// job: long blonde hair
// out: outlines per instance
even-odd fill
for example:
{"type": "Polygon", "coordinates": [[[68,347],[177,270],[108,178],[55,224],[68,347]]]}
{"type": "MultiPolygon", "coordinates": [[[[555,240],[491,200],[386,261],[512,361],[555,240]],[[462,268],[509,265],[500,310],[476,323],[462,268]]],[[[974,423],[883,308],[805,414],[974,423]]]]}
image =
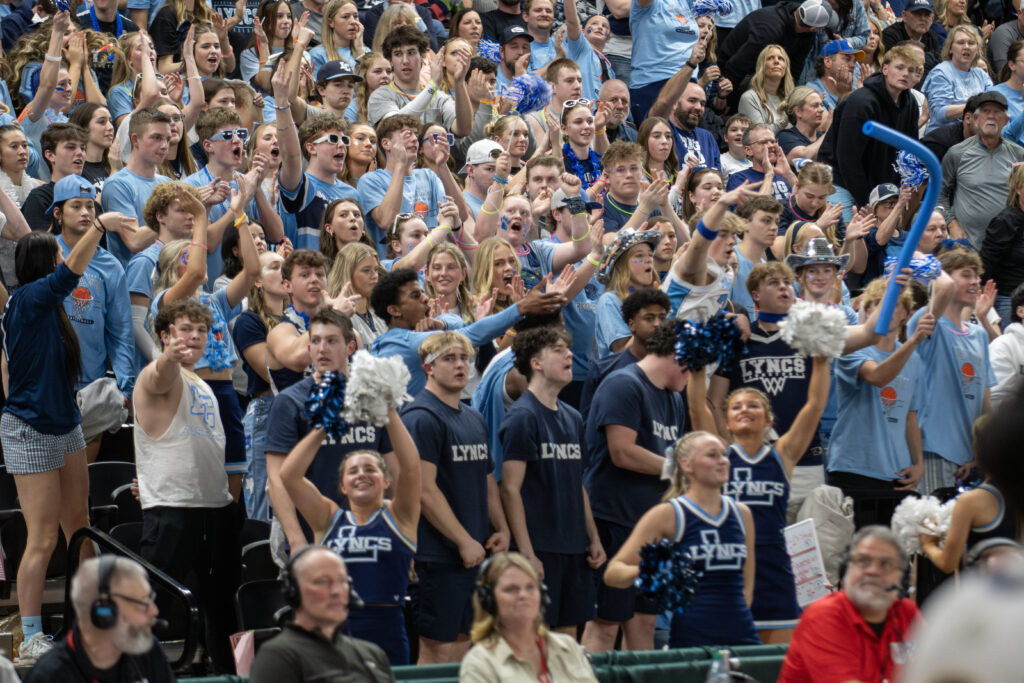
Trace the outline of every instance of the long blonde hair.
{"type": "MultiPolygon", "coordinates": [[[[456,85],[455,81],[451,76],[446,65],[444,65],[442,71],[442,78],[440,86],[440,90],[445,92],[454,91],[456,85]]],[[[467,39],[459,37],[455,37],[448,40],[444,45],[443,49],[446,57],[452,45],[460,42],[466,44],[471,56],[473,52],[473,46],[467,39]]]]}
{"type": "Polygon", "coordinates": [[[338,253],[333,262],[328,278],[328,292],[331,297],[336,297],[347,282],[351,282],[352,276],[359,264],[367,258],[373,257],[376,262],[378,271],[382,276],[386,272],[380,264],[378,255],[375,249],[361,242],[354,242],[345,245],[338,253]]]}
{"type": "Polygon", "coordinates": [[[325,50],[328,62],[341,59],[335,41],[334,32],[330,25],[339,11],[346,5],[353,5],[358,11],[358,6],[354,0],[330,0],[325,7],[322,20],[321,38],[321,42],[325,50]]]}
{"type": "Polygon", "coordinates": [[[783,55],[786,66],[779,88],[781,92],[772,93],[784,102],[792,91],[794,87],[792,76],[790,72],[790,63],[789,56],[783,48],[776,44],[770,44],[763,49],[758,56],[756,63],[755,73],[751,79],[749,88],[755,93],[762,109],[767,115],[771,124],[776,122],[775,114],[780,112],[775,111],[769,106],[767,98],[768,94],[765,88],[765,66],[766,60],[771,50],[777,50],[783,55]]]}
{"type": "MultiPolygon", "coordinates": [[[[629,261],[629,255],[634,249],[642,244],[648,244],[644,242],[635,244],[620,255],[613,266],[608,285],[606,291],[613,291],[621,301],[628,297],[631,285],[628,265],[629,261]]],[[[648,285],[640,285],[640,287],[651,287],[655,288],[659,287],[660,283],[657,272],[652,266],[652,282],[648,285]]],[[[655,247],[651,247],[652,255],[655,250],[655,247]]]]}
{"type": "Polygon", "coordinates": [[[368,120],[367,105],[369,97],[371,93],[366,84],[366,75],[375,62],[379,60],[388,61],[381,52],[375,50],[366,52],[358,61],[355,72],[364,80],[358,82],[356,89],[355,99],[357,106],[357,122],[364,122],[368,120]]]}
{"type": "Polygon", "coordinates": [[[722,443],[720,436],[707,431],[697,430],[686,434],[675,442],[671,455],[675,465],[671,468],[672,475],[670,481],[670,486],[662,498],[663,503],[684,494],[689,490],[691,483],[682,468],[682,463],[692,457],[696,451],[695,447],[697,442],[704,437],[710,437],[722,443]]]}
{"type": "Polygon", "coordinates": [[[953,44],[958,33],[965,33],[976,42],[977,50],[975,56],[970,65],[971,69],[977,67],[982,57],[985,45],[981,35],[975,27],[969,23],[958,25],[950,28],[945,42],[941,51],[941,57],[943,61],[950,61],[952,57],[953,44]]]}
{"type": "Polygon", "coordinates": [[[173,286],[180,278],[177,270],[177,266],[185,249],[190,246],[190,241],[186,238],[166,243],[160,251],[157,266],[157,276],[153,288],[154,300],[159,293],[173,286]]]}
{"type": "MultiPolygon", "coordinates": [[[[509,568],[518,568],[529,576],[536,583],[539,593],[541,589],[541,580],[539,574],[525,557],[516,552],[503,552],[490,557],[482,567],[477,586],[485,589],[489,588],[492,594],[502,574],[509,568]]],[[[497,644],[500,634],[497,614],[484,610],[480,604],[478,591],[474,590],[473,595],[474,619],[470,634],[471,641],[475,644],[479,643],[490,648],[497,644]]],[[[546,636],[549,630],[540,612],[535,621],[536,634],[540,637],[546,636]]]]}
{"type": "MultiPolygon", "coordinates": [[[[206,2],[195,1],[193,9],[190,11],[186,6],[186,0],[167,0],[165,4],[171,7],[175,13],[176,19],[179,25],[186,19],[190,20],[193,24],[201,23],[212,24],[213,18],[213,11],[206,2]]],[[[198,36],[199,30],[197,27],[196,32],[196,36],[198,36]]]]}
{"type": "Polygon", "coordinates": [[[466,258],[460,249],[450,242],[445,241],[440,243],[431,250],[427,258],[425,289],[428,296],[432,298],[437,296],[432,282],[429,278],[430,268],[436,257],[442,254],[447,254],[451,256],[459,267],[462,273],[462,278],[458,285],[456,293],[456,302],[459,308],[460,317],[467,323],[471,323],[475,321],[474,310],[479,299],[473,295],[470,286],[470,267],[466,258]]]}
{"type": "Polygon", "coordinates": [[[389,33],[400,24],[400,20],[404,18],[408,25],[415,27],[420,17],[410,5],[400,4],[395,4],[388,7],[382,13],[375,30],[372,48],[373,52],[382,53],[383,42],[389,33]]]}
{"type": "Polygon", "coordinates": [[[135,78],[136,73],[130,62],[130,57],[134,42],[139,39],[145,39],[140,31],[124,32],[116,41],[117,50],[112,70],[110,90],[123,83],[128,82],[130,87],[135,85],[129,81],[135,78]]]}
{"type": "MultiPolygon", "coordinates": [[[[515,250],[506,239],[499,237],[491,237],[482,241],[479,246],[472,273],[472,291],[479,296],[489,297],[494,285],[493,281],[494,265],[494,252],[502,246],[507,247],[515,260],[515,273],[520,275],[521,267],[519,261],[515,254],[515,250]]],[[[500,294],[495,301],[492,309],[492,313],[500,312],[512,304],[511,300],[502,298],[500,294]]]]}

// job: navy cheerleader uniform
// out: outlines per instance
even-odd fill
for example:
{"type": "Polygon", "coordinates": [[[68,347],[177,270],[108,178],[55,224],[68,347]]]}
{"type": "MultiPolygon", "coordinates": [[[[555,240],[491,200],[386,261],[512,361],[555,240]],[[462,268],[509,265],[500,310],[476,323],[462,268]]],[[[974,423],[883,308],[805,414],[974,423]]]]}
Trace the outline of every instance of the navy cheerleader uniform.
{"type": "Polygon", "coordinates": [[[747,557],[746,529],[742,514],[736,502],[730,498],[721,495],[721,509],[717,517],[713,517],[692,501],[682,496],[670,500],[676,515],[676,530],[673,541],[688,551],[694,560],[694,568],[702,573],[692,604],[683,614],[673,614],[669,644],[672,648],[722,645],[760,644],[752,615],[744,596],[743,565],[747,557]]]}
{"type": "Polygon", "coordinates": [[[754,457],[747,455],[739,445],[734,443],[729,447],[730,480],[723,489],[724,493],[749,507],[755,524],[755,549],[756,565],[754,598],[751,608],[757,629],[778,629],[795,628],[801,612],[796,596],[795,581],[783,534],[790,489],[789,480],[780,456],[772,445],[765,444],[754,457]]]}
{"type": "Polygon", "coordinates": [[[348,622],[350,633],[354,637],[373,642],[384,650],[392,666],[409,664],[410,654],[402,610],[408,586],[411,562],[417,545],[401,532],[391,514],[386,508],[379,508],[364,525],[359,525],[350,511],[340,510],[336,513],[322,540],[322,544],[332,549],[344,559],[352,585],[366,605],[363,609],[350,611],[348,622]]]}
{"type": "Polygon", "coordinates": [[[968,535],[966,547],[969,549],[982,540],[1001,537],[1013,539],[1017,539],[1017,527],[1015,516],[1011,511],[1008,515],[1002,493],[990,483],[986,482],[976,487],[987,491],[997,499],[999,506],[996,516],[987,524],[971,527],[968,535]]]}

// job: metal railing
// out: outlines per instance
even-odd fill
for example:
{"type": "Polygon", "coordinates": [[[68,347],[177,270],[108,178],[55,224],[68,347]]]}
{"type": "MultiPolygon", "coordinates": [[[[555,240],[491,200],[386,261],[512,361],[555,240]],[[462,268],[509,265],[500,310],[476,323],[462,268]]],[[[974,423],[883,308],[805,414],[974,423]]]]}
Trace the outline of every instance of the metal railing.
{"type": "Polygon", "coordinates": [[[159,595],[171,597],[172,601],[184,607],[185,623],[184,646],[178,658],[170,663],[177,672],[192,663],[199,640],[200,628],[200,619],[198,603],[192,591],[146,561],[137,554],[104,532],[91,527],[83,527],[74,533],[68,544],[68,560],[65,585],[64,614],[64,631],[74,622],[74,612],[71,600],[71,579],[78,567],[81,545],[88,540],[94,542],[101,550],[116,554],[138,562],[147,572],[151,586],[159,595]]]}

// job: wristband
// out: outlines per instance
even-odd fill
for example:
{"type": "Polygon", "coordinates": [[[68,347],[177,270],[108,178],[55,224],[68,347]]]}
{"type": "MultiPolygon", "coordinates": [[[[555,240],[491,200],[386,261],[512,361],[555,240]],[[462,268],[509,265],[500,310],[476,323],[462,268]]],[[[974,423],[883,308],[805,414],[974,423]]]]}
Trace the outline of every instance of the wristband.
{"type": "MultiPolygon", "coordinates": [[[[586,233],[578,238],[572,236],[572,242],[579,242],[583,241],[589,237],[591,233],[592,226],[588,225],[588,229],[586,233]]],[[[578,215],[586,215],[584,214],[575,214],[578,215]]]]}
{"type": "Polygon", "coordinates": [[[704,225],[702,220],[699,220],[696,227],[697,232],[702,236],[709,241],[714,241],[717,237],[720,231],[715,231],[711,230],[704,225]]]}
{"type": "Polygon", "coordinates": [[[204,251],[208,251],[208,247],[207,244],[194,241],[192,241],[191,243],[190,241],[190,246],[195,245],[193,246],[198,246],[202,247],[204,251]]]}
{"type": "Polygon", "coordinates": [[[481,207],[480,212],[486,215],[496,215],[500,211],[503,206],[503,196],[500,205],[493,211],[488,211],[481,207]]]}
{"type": "Polygon", "coordinates": [[[62,60],[60,56],[53,56],[47,53],[44,57],[45,61],[60,64],[62,60]]]}
{"type": "Polygon", "coordinates": [[[493,180],[498,183],[502,185],[507,185],[508,183],[508,178],[503,179],[496,175],[496,174],[493,176],[493,180]]]}
{"type": "Polygon", "coordinates": [[[586,261],[590,264],[595,267],[600,267],[601,263],[599,259],[594,259],[588,254],[586,258],[586,261]]]}
{"type": "Polygon", "coordinates": [[[97,218],[92,225],[102,233],[100,234],[105,234],[107,231],[105,226],[99,218],[97,218]]]}
{"type": "Polygon", "coordinates": [[[291,106],[290,103],[282,106],[279,106],[275,105],[275,109],[279,111],[290,110],[291,106]]]}
{"type": "Polygon", "coordinates": [[[686,65],[687,66],[688,66],[692,69],[690,70],[695,70],[700,66],[691,64],[689,60],[687,60],[686,65]]]}
{"type": "Polygon", "coordinates": [[[241,224],[245,222],[246,218],[245,213],[241,213],[238,218],[236,218],[233,224],[236,228],[240,226],[241,224]]]}
{"type": "Polygon", "coordinates": [[[601,135],[605,135],[606,133],[606,128],[602,128],[601,130],[597,131],[596,131],[595,135],[599,136],[601,135]]]}

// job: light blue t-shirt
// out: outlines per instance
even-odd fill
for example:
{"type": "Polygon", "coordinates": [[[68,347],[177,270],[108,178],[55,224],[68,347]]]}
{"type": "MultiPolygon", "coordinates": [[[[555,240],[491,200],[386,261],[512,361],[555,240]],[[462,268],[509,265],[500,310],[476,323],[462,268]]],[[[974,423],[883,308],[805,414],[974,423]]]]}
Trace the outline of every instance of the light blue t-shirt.
{"type": "MultiPolygon", "coordinates": [[[[438,209],[445,196],[445,191],[440,179],[432,170],[415,168],[404,180],[402,201],[400,212],[416,212],[424,221],[429,229],[438,226],[438,209]]],[[[386,258],[386,246],[380,242],[391,226],[379,226],[372,218],[371,211],[380,206],[392,179],[392,173],[386,169],[380,169],[362,175],[357,184],[359,199],[365,218],[365,227],[367,234],[377,249],[380,258],[386,258]]]]}
{"type": "Polygon", "coordinates": [[[730,292],[729,299],[736,304],[743,306],[746,310],[751,322],[756,321],[757,317],[753,300],[746,287],[746,281],[755,264],[750,261],[736,248],[734,252],[737,258],[737,265],[735,277],[730,292]]]}
{"type": "Polygon", "coordinates": [[[881,363],[892,355],[874,345],[843,356],[836,360],[836,383],[838,418],[830,440],[827,470],[845,472],[890,482],[897,478],[897,473],[913,464],[906,437],[907,413],[919,410],[923,398],[925,367],[917,353],[912,354],[898,375],[884,387],[878,387],[858,377],[859,369],[866,361],[881,363]]]}
{"type": "Polygon", "coordinates": [[[672,77],[683,63],[688,60],[699,35],[699,30],[688,3],[684,0],[657,0],[642,8],[636,0],[631,1],[629,21],[631,35],[638,39],[633,40],[631,88],[637,89],[672,77]]]}
{"type": "Polygon", "coordinates": [[[968,98],[973,95],[984,91],[992,86],[991,78],[982,69],[975,67],[963,72],[950,61],[943,61],[931,70],[925,80],[921,90],[927,98],[929,110],[929,118],[926,133],[938,127],[953,122],[946,119],[946,109],[951,106],[965,104],[968,98]]]}
{"type": "Polygon", "coordinates": [[[107,105],[113,119],[115,120],[121,116],[130,114],[134,108],[131,90],[131,84],[126,81],[112,87],[109,91],[107,97],[107,105]]]}
{"type": "Polygon", "coordinates": [[[26,115],[20,122],[20,126],[25,134],[31,148],[38,156],[40,160],[34,169],[28,167],[29,174],[44,181],[50,181],[50,171],[48,165],[42,160],[41,135],[53,123],[65,123],[69,121],[68,117],[61,112],[48,108],[40,118],[34,122],[26,115]]]}
{"type": "Polygon", "coordinates": [[[733,11],[724,16],[715,18],[715,26],[723,28],[735,28],[742,19],[753,12],[762,8],[761,0],[732,0],[733,11]]]}
{"type": "MultiPolygon", "coordinates": [[[[156,173],[153,178],[145,178],[134,173],[126,167],[113,174],[105,181],[101,198],[101,205],[104,212],[118,211],[127,216],[136,217],[140,225],[145,225],[143,210],[146,202],[158,184],[172,181],[167,177],[156,173]]],[[[106,237],[109,251],[116,257],[124,268],[133,254],[117,235],[109,232],[106,237]]]]}
{"type": "Polygon", "coordinates": [[[539,42],[535,40],[530,43],[530,55],[529,70],[535,71],[543,67],[556,58],[556,52],[554,46],[554,41],[549,39],[547,42],[539,42]]]}
{"type": "Polygon", "coordinates": [[[151,25],[156,16],[158,10],[165,4],[165,0],[127,0],[127,7],[129,10],[134,9],[146,9],[148,12],[148,24],[151,25]]]}
{"type": "MultiPolygon", "coordinates": [[[[558,244],[547,240],[534,240],[526,245],[526,248],[516,254],[520,264],[520,276],[523,280],[527,291],[538,285],[547,274],[553,272],[553,256],[558,244]]],[[[502,236],[500,228],[498,236],[502,236]]]]}
{"type": "Polygon", "coordinates": [[[838,96],[829,91],[824,85],[821,78],[816,79],[808,82],[807,85],[815,89],[822,98],[823,104],[826,110],[834,110],[838,103],[838,96]]]}
{"type": "Polygon", "coordinates": [[[631,337],[632,333],[622,317],[622,300],[615,291],[606,291],[597,299],[595,335],[598,353],[598,358],[603,358],[612,354],[611,344],[618,340],[631,337]]]}
{"type": "MultiPolygon", "coordinates": [[[[159,255],[163,245],[158,239],[155,243],[131,257],[125,270],[127,286],[129,294],[140,294],[152,300],[159,255]]],[[[134,352],[136,368],[140,371],[148,362],[136,346],[134,352]]],[[[150,323],[147,319],[147,328],[150,323]]]]}
{"type": "Polygon", "coordinates": [[[477,198],[468,191],[464,191],[463,196],[468,208],[474,219],[477,218],[485,200],[477,198]]]}
{"type": "Polygon", "coordinates": [[[1010,119],[1017,117],[1024,111],[1024,97],[1021,92],[1012,88],[1006,83],[1000,83],[987,89],[998,92],[1004,96],[1008,104],[1008,109],[1007,114],[1010,119]]]}
{"type": "MultiPolygon", "coordinates": [[[[327,55],[325,46],[321,44],[309,50],[308,54],[312,63],[314,76],[315,77],[321,67],[329,61],[327,55]]],[[[349,65],[354,73],[358,60],[354,57],[350,48],[337,46],[336,49],[339,59],[349,65]]]]}
{"type": "MultiPolygon", "coordinates": [[[[609,79],[615,78],[614,71],[607,59],[603,59],[585,37],[582,31],[580,35],[575,41],[566,37],[566,53],[568,58],[573,60],[579,65],[582,81],[582,97],[596,101],[602,82],[602,75],[601,62],[604,60],[609,79]]],[[[634,55],[636,50],[636,43],[634,43],[634,55]]]]}
{"type": "MultiPolygon", "coordinates": [[[[207,253],[207,282],[204,286],[208,291],[212,290],[213,283],[221,274],[223,270],[223,258],[219,247],[207,253]]],[[[212,183],[213,177],[207,166],[195,173],[182,179],[183,183],[197,188],[212,183]]],[[[219,204],[209,208],[208,218],[210,225],[226,215],[230,207],[230,196],[219,204]]],[[[255,198],[245,206],[245,212],[250,220],[260,220],[255,198]]],[[[234,191],[239,191],[238,182],[236,178],[228,183],[234,191]]],[[[256,190],[262,192],[262,187],[256,190]]]]}
{"type": "MultiPolygon", "coordinates": [[[[936,453],[946,460],[961,466],[973,458],[972,439],[972,428],[974,421],[982,412],[986,388],[997,385],[996,378],[989,359],[988,335],[981,326],[967,322],[960,329],[943,315],[938,320],[933,334],[920,343],[916,351],[928,370],[925,374],[925,385],[919,417],[925,451],[936,453]]],[[[912,334],[925,311],[923,307],[909,320],[907,334],[912,334]]]]}
{"type": "MultiPolygon", "coordinates": [[[[131,312],[124,270],[113,256],[105,249],[97,246],[97,250],[70,296],[64,299],[64,308],[75,330],[79,342],[82,370],[76,389],[81,389],[91,382],[105,376],[109,362],[115,373],[119,388],[125,396],[131,396],[138,370],[135,364],[131,312]]],[[[63,256],[67,257],[71,249],[61,236],[57,236],[63,256]]]]}

